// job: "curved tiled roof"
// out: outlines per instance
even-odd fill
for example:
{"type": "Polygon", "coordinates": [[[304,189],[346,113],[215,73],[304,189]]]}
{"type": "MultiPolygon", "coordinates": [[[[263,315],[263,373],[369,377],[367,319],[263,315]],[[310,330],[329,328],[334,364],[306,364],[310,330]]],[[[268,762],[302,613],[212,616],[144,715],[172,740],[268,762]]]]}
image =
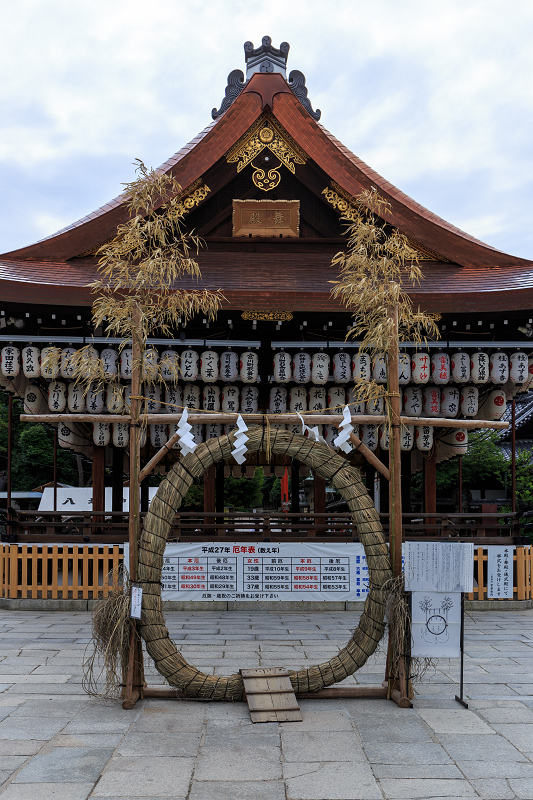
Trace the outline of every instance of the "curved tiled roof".
{"type": "MultiPolygon", "coordinates": [[[[426,308],[438,310],[498,310],[533,307],[533,263],[501,252],[465,233],[418,204],[369,167],[309,115],[294,95],[282,75],[255,74],[225,113],[158,169],[171,173],[185,188],[204,175],[246,132],[268,106],[278,121],[326,177],[352,196],[374,186],[390,202],[391,214],[387,219],[415,241],[441,255],[451,263],[424,262],[426,280],[412,296],[426,308]]],[[[90,301],[84,285],[94,278],[95,259],[72,258],[90,250],[113,236],[117,226],[128,217],[120,196],[101,208],[61,231],[35,244],[7,254],[0,262],[0,278],[3,297],[20,300],[33,293],[39,302],[85,303],[90,301]]],[[[332,307],[327,283],[332,253],[321,245],[319,252],[302,254],[280,248],[275,257],[259,253],[254,254],[254,270],[250,269],[249,255],[239,252],[239,241],[235,240],[234,251],[222,253],[202,253],[199,259],[207,282],[221,287],[232,303],[245,303],[247,297],[263,292],[279,308],[283,292],[293,308],[308,308],[318,302],[332,307]],[[306,280],[301,282],[301,264],[305,258],[306,280]]]]}

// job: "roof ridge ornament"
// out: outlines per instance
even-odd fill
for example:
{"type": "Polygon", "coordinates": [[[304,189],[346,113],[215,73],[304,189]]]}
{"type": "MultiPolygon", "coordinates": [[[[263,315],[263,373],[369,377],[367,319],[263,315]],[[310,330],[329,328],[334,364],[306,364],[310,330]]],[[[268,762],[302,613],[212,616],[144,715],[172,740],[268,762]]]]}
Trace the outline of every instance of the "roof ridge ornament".
{"type": "MultiPolygon", "coordinates": [[[[271,37],[264,36],[260,47],[254,49],[253,43],[249,41],[244,43],[244,47],[246,67],[246,81],[242,71],[238,69],[232,71],[228,76],[225,94],[219,109],[213,108],[212,117],[215,121],[227,110],[241,93],[253,75],[257,73],[268,74],[279,74],[287,81],[286,67],[290,45],[286,42],[282,42],[279,49],[273,47],[271,37]]],[[[288,85],[293,93],[311,116],[318,122],[322,112],[318,109],[314,111],[308,98],[305,75],[296,69],[289,74],[288,85]]]]}

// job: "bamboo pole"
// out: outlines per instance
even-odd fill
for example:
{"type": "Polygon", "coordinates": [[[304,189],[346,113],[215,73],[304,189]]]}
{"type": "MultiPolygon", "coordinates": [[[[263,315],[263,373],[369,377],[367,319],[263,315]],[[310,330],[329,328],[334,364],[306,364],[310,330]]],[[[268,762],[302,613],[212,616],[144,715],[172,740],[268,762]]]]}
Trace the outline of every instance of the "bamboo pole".
{"type": "Polygon", "coordinates": [[[160,449],[139,473],[139,483],[141,483],[144,478],[151,473],[153,469],[165,455],[166,453],[170,451],[179,439],[179,432],[175,432],[171,437],[166,444],[161,447],[160,449]]]}
{"type": "Polygon", "coordinates": [[[389,468],[390,473],[389,488],[390,536],[390,551],[394,578],[401,573],[402,534],[401,462],[401,430],[400,413],[401,407],[399,385],[399,357],[398,334],[398,307],[396,306],[388,312],[392,322],[392,345],[388,355],[388,389],[389,401],[390,433],[389,468]]]}
{"type": "MultiPolygon", "coordinates": [[[[427,426],[442,428],[463,428],[467,430],[486,429],[505,430],[510,427],[508,422],[499,420],[460,419],[411,417],[401,415],[400,420],[401,425],[427,426]]],[[[55,423],[64,421],[90,423],[95,422],[122,423],[131,422],[131,415],[105,414],[50,414],[20,415],[20,420],[24,422],[55,423]]],[[[236,423],[239,413],[200,413],[188,412],[188,420],[189,424],[205,424],[209,423],[230,424],[236,423]]],[[[242,414],[243,420],[250,425],[263,423],[266,418],[273,424],[301,424],[298,414],[242,414]]],[[[314,425],[326,424],[339,426],[343,420],[342,415],[332,414],[304,414],[305,424],[314,425]]],[[[143,414],[143,420],[148,424],[168,424],[180,422],[182,413],[143,414]]],[[[352,424],[381,424],[388,420],[385,415],[351,415],[352,424]]]]}
{"type": "MultiPolygon", "coordinates": [[[[137,578],[138,547],[140,530],[140,490],[139,479],[140,457],[140,428],[139,424],[140,410],[140,403],[139,398],[142,375],[142,347],[140,337],[140,310],[135,310],[133,314],[132,337],[132,396],[130,402],[130,442],[129,499],[129,567],[130,581],[134,582],[137,578]]],[[[129,653],[122,707],[127,710],[132,709],[138,699],[142,698],[142,649],[138,635],[136,621],[132,620],[129,647],[129,653]]]]}

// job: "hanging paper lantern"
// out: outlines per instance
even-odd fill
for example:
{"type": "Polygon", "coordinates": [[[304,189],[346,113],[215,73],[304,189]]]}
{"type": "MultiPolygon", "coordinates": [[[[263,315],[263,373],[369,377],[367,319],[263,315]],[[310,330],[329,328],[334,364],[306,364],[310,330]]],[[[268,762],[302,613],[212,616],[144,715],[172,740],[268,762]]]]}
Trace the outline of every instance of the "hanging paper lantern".
{"type": "Polygon", "coordinates": [[[489,367],[490,379],[492,383],[501,384],[505,384],[509,379],[509,360],[507,354],[500,350],[492,353],[490,357],[490,365],[489,367]]]}
{"type": "Polygon", "coordinates": [[[86,399],[87,411],[90,413],[102,413],[104,406],[104,395],[103,388],[99,388],[94,385],[90,385],[86,395],[86,399]]]}
{"type": "Polygon", "coordinates": [[[412,357],[411,362],[411,373],[412,381],[416,384],[426,384],[429,380],[431,363],[429,354],[424,352],[415,352],[412,357]]]}
{"type": "Polygon", "coordinates": [[[292,378],[292,365],[290,353],[283,351],[279,351],[274,354],[273,361],[273,373],[274,381],[281,384],[288,383],[292,378]]]}
{"type": "Polygon", "coordinates": [[[403,399],[404,411],[407,416],[421,416],[422,412],[422,389],[417,387],[407,387],[403,393],[403,399]]]}
{"type": "Polygon", "coordinates": [[[112,431],[113,445],[118,448],[125,448],[129,443],[129,423],[122,423],[112,423],[112,431]]]}
{"type": "Polygon", "coordinates": [[[221,404],[221,391],[219,386],[208,384],[203,386],[203,410],[211,412],[220,412],[221,404]]]}
{"type": "Polygon", "coordinates": [[[200,409],[200,388],[197,384],[188,383],[183,386],[183,406],[189,409],[200,409]]]}
{"type": "Polygon", "coordinates": [[[364,414],[366,406],[365,402],[359,399],[356,393],[356,387],[351,387],[348,392],[347,401],[350,407],[351,414],[364,414]]]}
{"type": "Polygon", "coordinates": [[[215,438],[219,438],[222,434],[222,425],[217,423],[210,423],[205,426],[205,441],[215,438]]]}
{"type": "Polygon", "coordinates": [[[120,354],[120,370],[121,378],[125,380],[131,380],[132,376],[133,362],[133,352],[131,347],[125,347],[120,354]]]}
{"type": "Polygon", "coordinates": [[[222,388],[221,398],[222,408],[223,413],[235,413],[239,412],[239,388],[234,385],[225,385],[222,388]]]}
{"type": "Polygon", "coordinates": [[[220,357],[220,379],[227,382],[232,382],[236,380],[239,375],[239,358],[237,353],[232,350],[227,350],[222,353],[220,357]]]}
{"type": "Polygon", "coordinates": [[[24,398],[24,413],[29,414],[44,414],[48,409],[48,404],[47,399],[40,387],[35,384],[31,384],[26,387],[24,398]]]}
{"type": "Polygon", "coordinates": [[[440,400],[440,389],[435,387],[426,387],[423,391],[423,402],[422,404],[424,417],[437,417],[441,415],[440,400]]]}
{"type": "Polygon", "coordinates": [[[181,413],[183,405],[182,398],[182,387],[174,383],[173,384],[165,386],[165,411],[168,413],[181,413]]]}
{"type": "Polygon", "coordinates": [[[204,430],[204,426],[201,424],[195,424],[191,426],[191,433],[194,440],[197,444],[203,443],[204,430]]]}
{"type": "Polygon", "coordinates": [[[470,367],[471,373],[471,381],[475,384],[483,384],[489,381],[489,357],[487,353],[478,350],[477,352],[473,353],[471,357],[470,367]]]}
{"type": "Polygon", "coordinates": [[[517,351],[512,353],[509,359],[509,376],[512,383],[519,385],[526,383],[528,375],[528,356],[522,351],[517,351]]]}
{"type": "Polygon", "coordinates": [[[213,349],[209,349],[202,352],[200,360],[200,371],[202,380],[206,383],[212,383],[219,379],[219,358],[217,353],[213,349]]]}
{"type": "MultiPolygon", "coordinates": [[[[290,389],[289,404],[290,413],[301,413],[307,411],[307,389],[301,386],[295,386],[290,389]]],[[[301,425],[299,425],[299,429],[301,432],[301,425]]]]}
{"type": "Polygon", "coordinates": [[[470,379],[470,358],[469,354],[463,351],[458,351],[451,356],[451,374],[452,380],[456,383],[462,384],[468,382],[470,379]]]}
{"type": "Polygon", "coordinates": [[[93,425],[93,443],[97,446],[105,447],[109,444],[110,440],[110,424],[103,422],[94,422],[93,425]]]}
{"type": "Polygon", "coordinates": [[[329,377],[330,363],[330,358],[328,354],[322,351],[319,351],[313,355],[311,365],[311,380],[314,385],[323,385],[327,383],[329,377]]]}
{"type": "Polygon", "coordinates": [[[68,386],[67,400],[68,408],[71,413],[82,413],[85,411],[86,401],[83,388],[80,384],[70,383],[68,386]]]}
{"type": "Polygon", "coordinates": [[[51,345],[42,349],[41,354],[41,376],[46,379],[51,380],[55,380],[59,374],[59,360],[56,355],[57,348],[51,345]],[[47,367],[45,363],[47,359],[51,359],[51,362],[47,367]]]}
{"type": "Polygon", "coordinates": [[[255,386],[248,385],[241,388],[241,412],[247,414],[254,414],[258,412],[259,396],[259,389],[255,386]]]}
{"type": "Polygon", "coordinates": [[[74,376],[74,368],[71,361],[72,357],[77,351],[70,343],[68,346],[61,351],[60,358],[60,377],[69,381],[74,376]]]}
{"type": "Polygon", "coordinates": [[[166,425],[162,424],[152,424],[149,426],[150,432],[150,442],[153,447],[158,449],[164,446],[168,441],[168,430],[166,425]]]}
{"type": "Polygon", "coordinates": [[[460,393],[456,386],[450,386],[442,389],[441,392],[441,412],[444,417],[454,418],[458,415],[460,408],[460,393]]]}
{"type": "Polygon", "coordinates": [[[466,454],[468,449],[468,431],[465,429],[459,428],[452,431],[452,432],[443,436],[440,441],[445,445],[447,445],[453,449],[450,455],[457,456],[466,454]]]}
{"type": "Polygon", "coordinates": [[[11,378],[17,377],[19,375],[20,367],[20,349],[10,344],[2,348],[0,355],[0,368],[3,376],[11,378]]]}
{"type": "Polygon", "coordinates": [[[114,414],[120,414],[124,407],[123,387],[118,384],[110,383],[106,385],[106,404],[108,412],[114,414]]]}
{"type": "Polygon", "coordinates": [[[371,360],[368,353],[358,353],[352,357],[352,371],[354,380],[362,380],[369,381],[371,374],[371,360]]]}
{"type": "Polygon", "coordinates": [[[378,443],[378,431],[379,425],[366,424],[361,426],[362,435],[360,436],[362,442],[369,450],[374,451],[377,449],[378,443]]]}
{"type": "Polygon", "coordinates": [[[528,356],[528,378],[523,386],[523,391],[528,390],[533,382],[533,356],[528,356]]]}
{"type": "Polygon", "coordinates": [[[195,381],[198,379],[199,369],[199,356],[198,352],[190,349],[181,352],[181,377],[183,381],[195,381]]]}
{"type": "Polygon", "coordinates": [[[330,413],[342,413],[342,410],[346,404],[346,392],[344,386],[331,386],[328,391],[328,408],[330,409],[330,413]]]}
{"type": "Polygon", "coordinates": [[[479,389],[475,386],[466,386],[461,388],[460,403],[461,414],[466,417],[475,417],[478,412],[479,389]]]}
{"type": "Polygon", "coordinates": [[[387,363],[385,354],[379,352],[374,359],[372,366],[372,377],[375,382],[379,384],[385,384],[387,381],[387,363]]]}
{"type": "Polygon", "coordinates": [[[81,377],[86,381],[99,379],[101,375],[101,365],[99,355],[97,351],[94,347],[90,346],[85,349],[82,359],[80,369],[81,377]]]}
{"type": "Polygon", "coordinates": [[[382,450],[386,451],[390,451],[390,442],[389,427],[385,424],[380,424],[378,430],[378,435],[379,445],[382,450]]]}
{"type": "Polygon", "coordinates": [[[71,422],[60,422],[58,425],[58,445],[64,449],[77,449],[85,445],[86,447],[88,443],[85,438],[79,435],[77,426],[71,422]]]}
{"type": "Polygon", "coordinates": [[[431,357],[431,377],[434,384],[439,385],[447,384],[450,379],[450,359],[447,353],[440,351],[431,357]]]}
{"type": "Polygon", "coordinates": [[[142,388],[142,394],[146,399],[143,403],[145,406],[145,410],[149,413],[158,413],[161,409],[161,386],[158,384],[144,384],[142,388]]]}
{"type": "Polygon", "coordinates": [[[324,425],[324,438],[327,445],[332,448],[334,447],[333,441],[337,436],[339,432],[335,426],[331,425],[324,425]]]}
{"type": "Polygon", "coordinates": [[[408,425],[402,425],[400,431],[400,449],[403,451],[411,451],[413,447],[415,438],[414,430],[414,426],[408,425]]]}
{"type": "Polygon", "coordinates": [[[309,390],[308,410],[317,413],[323,411],[326,407],[326,389],[321,386],[312,386],[309,390]]]}
{"type": "Polygon", "coordinates": [[[384,411],[384,398],[382,397],[372,399],[368,400],[366,405],[367,407],[367,413],[371,415],[382,415],[384,411]]]}
{"type": "Polygon", "coordinates": [[[306,351],[301,351],[296,353],[293,359],[292,367],[293,371],[293,378],[296,383],[302,384],[309,383],[311,376],[311,356],[306,351]]]}
{"type": "Polygon", "coordinates": [[[256,383],[259,379],[259,356],[251,350],[247,350],[246,353],[241,353],[240,364],[240,369],[241,381],[244,383],[256,383]]]}
{"type": "Polygon", "coordinates": [[[40,352],[39,348],[35,347],[31,343],[22,348],[22,367],[24,376],[28,378],[37,378],[41,376],[40,363],[40,352]]]}
{"type": "Polygon", "coordinates": [[[351,361],[350,356],[346,351],[341,351],[334,354],[333,359],[333,378],[336,383],[348,383],[351,379],[351,361]]]}
{"type": "Polygon", "coordinates": [[[476,417],[480,419],[491,420],[498,420],[502,418],[506,409],[506,397],[503,389],[494,389],[483,402],[480,407],[476,417]]]}
{"type": "Polygon", "coordinates": [[[104,378],[111,379],[117,376],[118,372],[118,352],[109,346],[101,351],[100,356],[103,374],[104,378]]]}
{"type": "Polygon", "coordinates": [[[48,406],[51,412],[63,413],[65,411],[67,400],[67,392],[65,383],[58,381],[52,381],[48,387],[48,406]]]}
{"type": "Polygon", "coordinates": [[[159,376],[159,354],[152,346],[143,353],[143,381],[150,382],[156,381],[159,376]]]}
{"type": "Polygon", "coordinates": [[[415,426],[415,438],[417,449],[422,452],[428,452],[432,449],[433,443],[433,426],[415,426]]]}
{"type": "Polygon", "coordinates": [[[411,377],[411,360],[409,354],[400,351],[399,356],[399,385],[406,385],[410,383],[411,377]]]}
{"type": "Polygon", "coordinates": [[[270,391],[269,408],[270,414],[287,413],[287,389],[284,387],[279,386],[275,387],[272,387],[270,391]]]}
{"type": "Polygon", "coordinates": [[[161,378],[166,382],[178,382],[180,375],[180,358],[178,353],[172,348],[168,348],[161,353],[159,364],[159,370],[161,378]]]}

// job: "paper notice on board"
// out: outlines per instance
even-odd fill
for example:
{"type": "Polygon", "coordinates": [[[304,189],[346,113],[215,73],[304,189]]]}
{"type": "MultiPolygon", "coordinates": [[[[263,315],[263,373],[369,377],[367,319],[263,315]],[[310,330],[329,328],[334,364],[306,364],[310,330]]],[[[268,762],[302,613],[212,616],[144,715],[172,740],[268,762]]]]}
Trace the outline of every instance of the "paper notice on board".
{"type": "Polygon", "coordinates": [[[488,546],[487,575],[487,599],[496,599],[500,598],[513,599],[513,587],[514,583],[513,576],[514,553],[515,549],[513,546],[488,546]]]}
{"type": "Polygon", "coordinates": [[[413,591],[464,592],[473,592],[473,543],[445,542],[405,542],[405,570],[406,590],[413,591]]]}
{"type": "Polygon", "coordinates": [[[441,657],[456,658],[460,653],[461,594],[456,592],[412,592],[412,623],[411,627],[412,639],[411,656],[437,658],[441,657]]]}

